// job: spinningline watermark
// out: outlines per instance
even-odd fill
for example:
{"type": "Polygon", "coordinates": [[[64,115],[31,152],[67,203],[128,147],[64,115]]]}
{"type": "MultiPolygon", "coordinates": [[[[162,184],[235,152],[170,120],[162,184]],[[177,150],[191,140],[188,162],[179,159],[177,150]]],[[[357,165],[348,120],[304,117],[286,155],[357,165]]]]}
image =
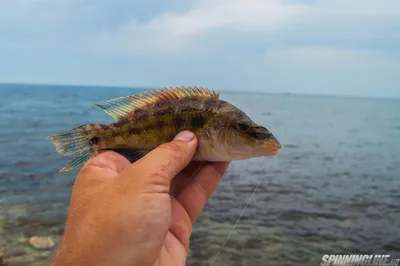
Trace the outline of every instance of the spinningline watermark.
{"type": "Polygon", "coordinates": [[[394,259],[390,258],[390,255],[375,255],[361,254],[339,255],[330,255],[324,254],[322,258],[321,266],[379,266],[400,266],[400,259],[394,259]]]}

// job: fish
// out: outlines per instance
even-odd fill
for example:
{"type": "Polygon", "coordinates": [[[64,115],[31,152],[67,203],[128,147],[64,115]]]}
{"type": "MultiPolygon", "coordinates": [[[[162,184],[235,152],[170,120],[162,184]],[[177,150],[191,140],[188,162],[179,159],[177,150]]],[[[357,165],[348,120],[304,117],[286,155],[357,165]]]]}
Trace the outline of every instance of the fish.
{"type": "Polygon", "coordinates": [[[219,162],[250,159],[256,157],[275,156],[282,147],[280,143],[270,130],[256,123],[244,112],[234,105],[221,99],[218,93],[206,87],[191,87],[180,86],[176,87],[165,87],[152,90],[148,90],[141,94],[133,94],[129,96],[112,99],[103,104],[95,104],[116,120],[113,124],[87,124],[69,130],[54,134],[48,137],[55,146],[57,152],[63,156],[75,156],[60,172],[67,171],[79,166],[103,151],[110,150],[121,154],[131,162],[135,162],[160,145],[169,142],[180,132],[186,130],[192,131],[198,139],[198,147],[192,161],[200,161],[219,162]]]}

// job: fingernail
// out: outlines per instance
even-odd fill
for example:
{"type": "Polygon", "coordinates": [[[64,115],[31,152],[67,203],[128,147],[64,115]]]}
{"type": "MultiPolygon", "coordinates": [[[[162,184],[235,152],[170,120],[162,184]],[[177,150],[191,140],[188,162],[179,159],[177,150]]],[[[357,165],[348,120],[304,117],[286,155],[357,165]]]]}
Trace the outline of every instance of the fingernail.
{"type": "Polygon", "coordinates": [[[187,142],[188,142],[192,141],[195,137],[194,133],[193,133],[189,131],[184,131],[179,133],[175,136],[174,140],[181,140],[187,142]]]}

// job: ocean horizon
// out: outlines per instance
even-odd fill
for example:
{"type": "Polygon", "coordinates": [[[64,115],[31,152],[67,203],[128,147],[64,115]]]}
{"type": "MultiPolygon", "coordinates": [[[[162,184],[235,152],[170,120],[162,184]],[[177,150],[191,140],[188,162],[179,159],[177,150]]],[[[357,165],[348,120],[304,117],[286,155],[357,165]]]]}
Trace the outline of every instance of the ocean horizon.
{"type": "MultiPolygon", "coordinates": [[[[82,84],[72,84],[32,83],[4,82],[0,82],[0,89],[9,88],[23,88],[25,87],[33,89],[34,88],[50,88],[59,89],[63,88],[78,89],[92,89],[96,88],[103,89],[132,89],[138,91],[150,90],[160,88],[174,86],[188,86],[207,87],[207,86],[192,84],[179,84],[167,86],[148,86],[108,85],[82,84]]],[[[219,89],[216,87],[208,86],[208,88],[213,89],[216,91],[224,93],[240,93],[263,94],[292,95],[310,97],[334,97],[367,99],[394,100],[400,100],[400,97],[372,96],[345,94],[313,93],[304,93],[285,91],[272,91],[264,90],[260,91],[250,90],[252,91],[244,90],[239,90],[219,89]]]]}

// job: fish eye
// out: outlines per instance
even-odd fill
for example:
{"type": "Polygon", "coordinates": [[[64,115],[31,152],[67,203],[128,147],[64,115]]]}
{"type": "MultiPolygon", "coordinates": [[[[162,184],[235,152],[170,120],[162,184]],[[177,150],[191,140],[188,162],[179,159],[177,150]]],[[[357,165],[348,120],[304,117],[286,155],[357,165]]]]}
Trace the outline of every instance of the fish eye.
{"type": "Polygon", "coordinates": [[[251,126],[249,122],[245,121],[240,121],[237,123],[237,127],[240,132],[246,132],[250,130],[251,126]]]}

